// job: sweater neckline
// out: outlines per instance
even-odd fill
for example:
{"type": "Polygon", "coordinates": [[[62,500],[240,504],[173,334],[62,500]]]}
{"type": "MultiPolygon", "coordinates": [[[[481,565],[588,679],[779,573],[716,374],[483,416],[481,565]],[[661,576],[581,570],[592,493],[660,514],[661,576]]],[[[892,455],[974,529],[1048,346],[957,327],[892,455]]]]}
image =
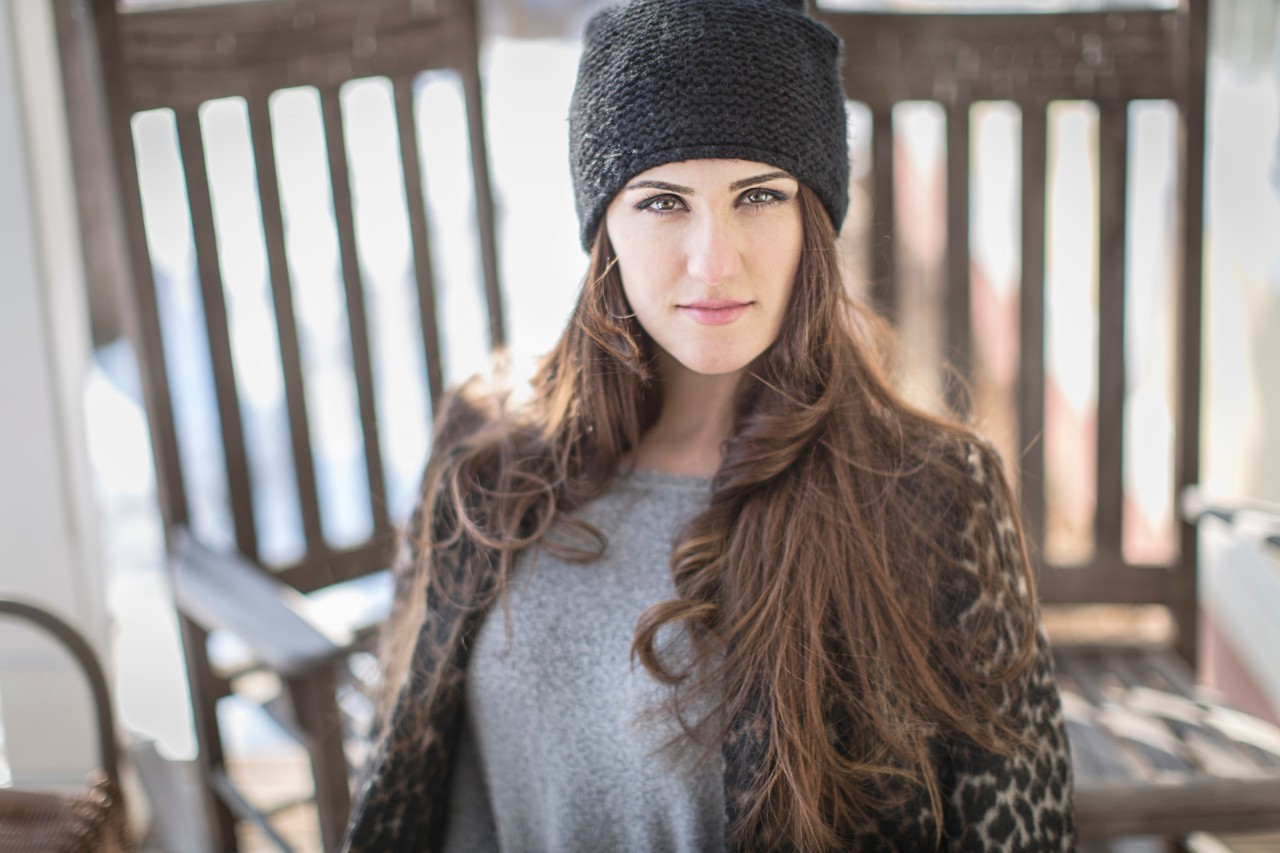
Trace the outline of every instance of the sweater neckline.
{"type": "Polygon", "coordinates": [[[679,474],[644,468],[637,468],[627,473],[619,475],[619,480],[622,484],[651,487],[658,487],[705,492],[710,490],[713,478],[709,476],[679,474]]]}

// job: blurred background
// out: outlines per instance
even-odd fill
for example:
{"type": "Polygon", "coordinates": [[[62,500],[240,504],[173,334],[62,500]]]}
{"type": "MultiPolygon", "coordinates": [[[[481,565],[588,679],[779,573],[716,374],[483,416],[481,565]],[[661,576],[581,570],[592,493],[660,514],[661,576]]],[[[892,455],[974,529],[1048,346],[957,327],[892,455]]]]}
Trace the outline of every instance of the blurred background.
{"type": "MultiPolygon", "coordinates": [[[[195,746],[136,355],[127,339],[118,294],[95,281],[82,260],[74,145],[62,94],[64,62],[49,1],[0,0],[0,541],[0,588],[40,600],[81,627],[106,660],[124,739],[167,761],[190,760],[195,746]]],[[[1274,0],[1215,0],[1210,6],[1207,100],[1201,485],[1215,499],[1280,503],[1280,5],[1274,0]]],[[[583,21],[600,3],[589,0],[484,0],[481,68],[508,348],[517,371],[527,371],[560,332],[584,272],[567,162],[567,115],[583,21]]],[[[1060,102],[1049,111],[1046,272],[1046,555],[1068,564],[1093,548],[1092,478],[1097,400],[1097,108],[1085,102],[1060,102]]],[[[1130,291],[1124,454],[1125,559],[1159,563],[1176,550],[1173,480],[1174,304],[1170,294],[1176,118],[1169,105],[1151,101],[1130,112],[1130,291]]],[[[342,314],[341,261],[330,200],[308,178],[328,168],[316,91],[294,88],[271,98],[279,178],[305,368],[315,392],[307,399],[325,532],[336,545],[366,537],[374,521],[358,499],[365,467],[342,314]]],[[[357,240],[367,295],[390,516],[403,522],[429,449],[431,409],[413,333],[411,233],[399,171],[393,92],[385,79],[346,84],[341,93],[357,240]]],[[[221,253],[234,361],[242,368],[242,401],[263,561],[284,564],[301,555],[305,536],[295,506],[286,409],[246,107],[228,98],[201,108],[212,208],[221,253]]],[[[161,312],[174,330],[163,343],[174,383],[194,531],[213,542],[232,539],[211,379],[199,339],[203,318],[173,113],[155,109],[132,119],[139,182],[161,312]]],[[[976,356],[986,367],[973,391],[975,420],[1015,467],[1020,455],[1010,397],[1017,364],[1018,191],[1007,164],[1018,155],[1018,111],[993,101],[971,116],[971,274],[976,356]]],[[[462,83],[454,73],[431,71],[414,82],[424,187],[433,253],[444,381],[454,385],[487,365],[488,331],[476,234],[462,83]]],[[[942,338],[945,133],[940,106],[920,101],[895,108],[896,199],[903,229],[898,248],[903,305],[902,383],[912,398],[931,406],[945,391],[936,363],[942,338]]],[[[1233,559],[1207,553],[1201,564],[1201,679],[1253,714],[1276,722],[1280,705],[1280,548],[1233,559]]],[[[74,784],[92,764],[93,741],[76,674],[22,631],[0,626],[0,782],[74,784]]],[[[865,217],[871,117],[853,103],[849,122],[854,171],[851,217],[842,237],[847,275],[855,290],[871,276],[865,217]]],[[[296,745],[230,708],[232,748],[255,758],[254,783],[284,790],[297,783],[296,745]]],[[[1067,637],[1160,636],[1169,627],[1152,609],[1111,607],[1049,616],[1050,628],[1067,637]]],[[[905,2],[876,5],[917,10],[1106,8],[1108,3],[905,2]]]]}

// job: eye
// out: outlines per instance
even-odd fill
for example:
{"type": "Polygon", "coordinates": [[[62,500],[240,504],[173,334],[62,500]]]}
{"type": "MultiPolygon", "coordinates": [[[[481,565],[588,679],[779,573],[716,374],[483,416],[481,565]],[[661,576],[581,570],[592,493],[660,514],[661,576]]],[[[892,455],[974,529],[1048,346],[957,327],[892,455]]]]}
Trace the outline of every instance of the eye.
{"type": "Polygon", "coordinates": [[[684,203],[678,196],[667,194],[648,197],[636,205],[636,210],[644,210],[659,214],[672,213],[684,208],[684,203]]]}
{"type": "Polygon", "coordinates": [[[754,188],[746,191],[740,198],[740,202],[745,206],[756,207],[765,207],[787,200],[788,196],[784,193],[778,190],[763,188],[754,188]]]}

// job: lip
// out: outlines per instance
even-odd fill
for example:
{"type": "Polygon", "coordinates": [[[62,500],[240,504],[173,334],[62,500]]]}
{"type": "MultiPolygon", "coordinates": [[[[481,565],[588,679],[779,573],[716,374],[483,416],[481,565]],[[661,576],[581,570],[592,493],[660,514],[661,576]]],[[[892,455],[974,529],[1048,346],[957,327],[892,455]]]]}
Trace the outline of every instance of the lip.
{"type": "Polygon", "coordinates": [[[680,312],[702,325],[725,325],[733,322],[743,315],[753,303],[748,301],[717,299],[719,300],[701,300],[677,305],[680,312]]]}

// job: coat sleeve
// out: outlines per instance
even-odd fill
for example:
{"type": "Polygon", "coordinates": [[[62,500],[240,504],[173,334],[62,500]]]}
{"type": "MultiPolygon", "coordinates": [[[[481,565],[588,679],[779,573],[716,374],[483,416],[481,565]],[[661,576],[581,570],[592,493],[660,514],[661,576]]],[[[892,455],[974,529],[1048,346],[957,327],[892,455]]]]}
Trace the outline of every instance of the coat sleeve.
{"type": "Polygon", "coordinates": [[[415,853],[441,849],[446,814],[450,764],[462,713],[461,673],[453,654],[440,659],[439,645],[431,641],[433,633],[441,629],[442,613],[432,611],[423,619],[409,665],[405,668],[389,716],[377,737],[357,789],[343,850],[349,853],[415,853]]]}
{"type": "Polygon", "coordinates": [[[483,612],[462,602],[441,601],[429,608],[420,628],[408,672],[398,692],[390,718],[374,748],[357,793],[343,849],[352,853],[421,853],[441,850],[445,836],[451,775],[464,717],[464,678],[470,644],[483,612]]]}
{"type": "Polygon", "coordinates": [[[434,811],[428,790],[434,777],[439,775],[440,763],[433,761],[429,751],[414,744],[416,724],[411,710],[414,702],[397,705],[396,714],[372,753],[356,797],[343,849],[349,853],[434,850],[432,828],[434,811]]]}
{"type": "Polygon", "coordinates": [[[483,614],[468,603],[484,596],[488,575],[480,571],[474,549],[464,545],[448,559],[433,559],[431,571],[443,573],[457,583],[458,597],[432,597],[426,588],[422,555],[425,525],[430,523],[424,514],[435,468],[447,462],[448,454],[482,422],[484,415],[457,392],[446,401],[438,423],[433,452],[408,529],[394,567],[395,591],[389,636],[385,637],[384,676],[396,688],[358,787],[343,849],[352,853],[403,853],[441,850],[446,829],[451,774],[464,717],[464,680],[471,639],[483,614]]]}
{"type": "Polygon", "coordinates": [[[967,465],[978,489],[962,535],[968,553],[961,559],[961,570],[976,575],[975,592],[958,615],[960,632],[975,639],[968,659],[978,677],[994,676],[1029,653],[1030,660],[1013,680],[992,688],[999,713],[1021,740],[1006,756],[990,752],[967,740],[949,745],[942,775],[945,838],[951,851],[1066,851],[1075,849],[1071,764],[1063,714],[1047,639],[1039,622],[1037,603],[1024,569],[1025,552],[996,452],[986,445],[971,447],[967,465]]]}

